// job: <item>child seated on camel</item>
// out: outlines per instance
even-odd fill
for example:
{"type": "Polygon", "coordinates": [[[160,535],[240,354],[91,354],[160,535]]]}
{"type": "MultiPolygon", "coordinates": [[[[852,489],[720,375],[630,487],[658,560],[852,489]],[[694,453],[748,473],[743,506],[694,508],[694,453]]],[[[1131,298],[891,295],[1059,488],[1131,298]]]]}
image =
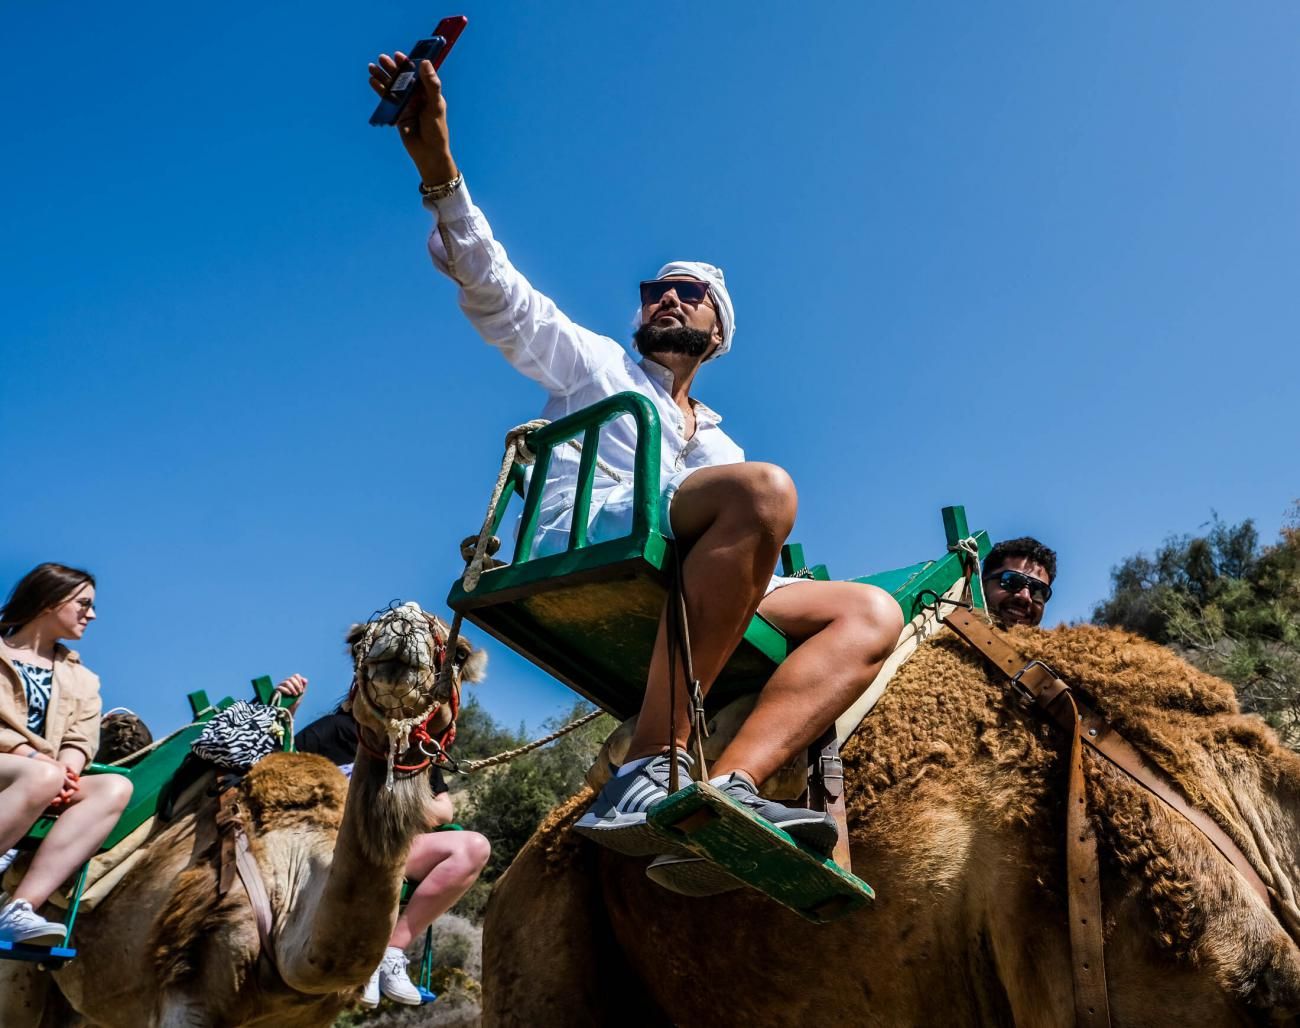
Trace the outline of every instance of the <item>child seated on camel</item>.
{"type": "Polygon", "coordinates": [[[97,749],[101,706],[98,680],[60,640],[79,640],[95,615],[95,581],[89,573],[53,563],[38,565],[17,583],[0,613],[0,854],[15,846],[47,808],[59,815],[6,904],[0,908],[0,941],[53,945],[64,940],[64,925],[46,920],[35,911],[95,853],[116,824],[131,795],[131,782],[121,775],[103,774],[83,779],[79,776],[97,749]]]}
{"type": "MultiPolygon", "coordinates": [[[[418,1005],[422,998],[407,974],[406,947],[440,916],[449,910],[474,884],[489,859],[491,848],[487,838],[473,831],[433,831],[417,836],[412,842],[405,869],[406,878],[418,883],[398,918],[380,966],[373,972],[362,998],[363,1006],[376,1007],[381,993],[397,1003],[418,1005]]],[[[340,707],[308,725],[298,733],[294,741],[299,751],[323,755],[349,774],[358,749],[358,730],[354,718],[340,707]]],[[[429,828],[451,823],[455,815],[448,788],[440,770],[430,770],[429,828]]],[[[307,681],[297,674],[287,681],[298,678],[304,687],[307,681]]]]}

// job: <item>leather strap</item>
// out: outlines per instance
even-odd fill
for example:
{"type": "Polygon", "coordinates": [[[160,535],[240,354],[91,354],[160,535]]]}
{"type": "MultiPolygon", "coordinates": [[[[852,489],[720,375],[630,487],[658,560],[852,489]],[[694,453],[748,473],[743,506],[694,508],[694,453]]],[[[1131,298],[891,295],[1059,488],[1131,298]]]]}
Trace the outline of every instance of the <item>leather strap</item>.
{"type": "Polygon", "coordinates": [[[218,894],[223,897],[228,893],[237,874],[247,894],[255,916],[263,953],[274,966],[274,952],[271,945],[273,917],[264,881],[251,851],[238,802],[237,786],[229,786],[220,792],[217,819],[217,825],[220,839],[218,885],[218,894]]]}
{"type": "Polygon", "coordinates": [[[944,619],[949,626],[1008,676],[1024,708],[1036,707],[1072,734],[1074,723],[1079,725],[1083,743],[1104,758],[1189,821],[1242,876],[1250,887],[1266,905],[1270,904],[1270,891],[1235,842],[1213,819],[1189,804],[1166,774],[1143,756],[1100,714],[1056,676],[1050,667],[1038,661],[1028,661],[978,616],[967,610],[956,610],[944,619]],[[1060,700],[1069,692],[1073,702],[1068,709],[1060,700]]]}
{"type": "Polygon", "coordinates": [[[237,847],[235,841],[235,832],[239,819],[239,813],[237,801],[237,790],[233,787],[227,787],[220,792],[218,800],[218,809],[216,821],[219,837],[218,896],[225,896],[232,887],[236,870],[237,847]]]}
{"type": "Polygon", "coordinates": [[[826,811],[835,819],[839,834],[832,856],[836,864],[848,873],[852,873],[843,768],[835,726],[833,723],[808,750],[809,763],[807,796],[810,809],[826,811]]]}
{"type": "Polygon", "coordinates": [[[1088,812],[1082,753],[1086,745],[1191,823],[1240,874],[1266,904],[1270,903],[1268,890],[1237,845],[1212,819],[1188,804],[1168,777],[1131,746],[1108,722],[1041,661],[1028,661],[975,612],[958,608],[942,619],[966,642],[978,651],[1008,679],[1022,709],[1038,713],[1057,724],[1071,741],[1066,848],[1068,910],[1076,1020],[1078,1026],[1110,1024],[1104,962],[1103,918],[1096,836],[1088,812]]]}
{"type": "MultiPolygon", "coordinates": [[[[1086,786],[1083,768],[1083,743],[1076,714],[1071,734],[1069,783],[1067,796],[1066,841],[1066,860],[1068,911],[1076,1026],[1105,1026],[1110,1024],[1104,953],[1104,924],[1096,833],[1087,810],[1086,786]]],[[[1064,695],[1072,710],[1075,702],[1067,690],[1064,695]]]]}
{"type": "Polygon", "coordinates": [[[273,917],[263,877],[251,852],[247,836],[241,826],[236,831],[236,865],[240,879],[247,893],[255,915],[263,953],[274,965],[274,952],[271,945],[271,932],[273,924],[273,917]]]}

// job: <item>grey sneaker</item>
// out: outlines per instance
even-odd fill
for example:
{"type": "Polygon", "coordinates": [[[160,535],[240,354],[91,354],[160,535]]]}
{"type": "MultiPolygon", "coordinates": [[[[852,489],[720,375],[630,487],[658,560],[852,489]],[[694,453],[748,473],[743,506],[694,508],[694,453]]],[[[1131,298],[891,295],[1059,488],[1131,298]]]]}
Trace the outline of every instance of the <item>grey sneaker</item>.
{"type": "MultiPolygon", "coordinates": [[[[668,755],[658,755],[632,774],[612,777],[604,786],[593,804],[574,826],[576,832],[606,847],[629,856],[648,856],[663,853],[669,847],[664,838],[647,824],[647,814],[651,807],[668,796],[670,765],[668,755]]],[[[683,787],[691,782],[689,757],[679,753],[680,782],[683,787]]]]}
{"type": "Polygon", "coordinates": [[[664,888],[682,895],[694,897],[712,896],[742,888],[744,883],[707,858],[691,854],[664,854],[652,861],[646,869],[646,876],[664,888]]]}
{"type": "Polygon", "coordinates": [[[801,844],[821,855],[828,856],[833,850],[838,840],[838,826],[830,814],[805,808],[792,807],[763,798],[752,783],[742,775],[733,772],[730,776],[721,776],[710,780],[710,784],[718,788],[732,800],[746,807],[786,833],[801,844]]]}

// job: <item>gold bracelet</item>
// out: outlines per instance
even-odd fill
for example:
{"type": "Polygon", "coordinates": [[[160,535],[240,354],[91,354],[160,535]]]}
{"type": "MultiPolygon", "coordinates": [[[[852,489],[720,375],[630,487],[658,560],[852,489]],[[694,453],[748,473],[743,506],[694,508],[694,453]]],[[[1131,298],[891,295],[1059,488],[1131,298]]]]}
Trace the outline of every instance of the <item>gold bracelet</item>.
{"type": "Polygon", "coordinates": [[[458,173],[455,178],[445,183],[431,186],[421,182],[418,189],[423,197],[437,201],[447,197],[459,189],[463,181],[463,175],[458,173]]]}

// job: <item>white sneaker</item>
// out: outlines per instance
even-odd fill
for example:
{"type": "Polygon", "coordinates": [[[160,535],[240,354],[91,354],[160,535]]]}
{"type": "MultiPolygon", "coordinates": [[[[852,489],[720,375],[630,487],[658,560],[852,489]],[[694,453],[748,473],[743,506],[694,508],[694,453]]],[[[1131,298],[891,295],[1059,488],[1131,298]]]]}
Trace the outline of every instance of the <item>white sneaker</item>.
{"type": "Polygon", "coordinates": [[[29,902],[25,900],[14,900],[0,910],[0,941],[52,946],[63,942],[66,932],[64,925],[48,921],[34,912],[29,902]]]}
{"type": "Polygon", "coordinates": [[[392,947],[388,947],[378,970],[379,980],[379,988],[383,995],[395,1002],[406,1005],[419,1005],[422,1001],[421,994],[409,978],[407,956],[402,950],[392,947]]]}
{"type": "Polygon", "coordinates": [[[381,967],[377,967],[370,977],[360,1001],[362,1007],[373,1009],[378,1006],[380,997],[379,988],[381,967]]]}

